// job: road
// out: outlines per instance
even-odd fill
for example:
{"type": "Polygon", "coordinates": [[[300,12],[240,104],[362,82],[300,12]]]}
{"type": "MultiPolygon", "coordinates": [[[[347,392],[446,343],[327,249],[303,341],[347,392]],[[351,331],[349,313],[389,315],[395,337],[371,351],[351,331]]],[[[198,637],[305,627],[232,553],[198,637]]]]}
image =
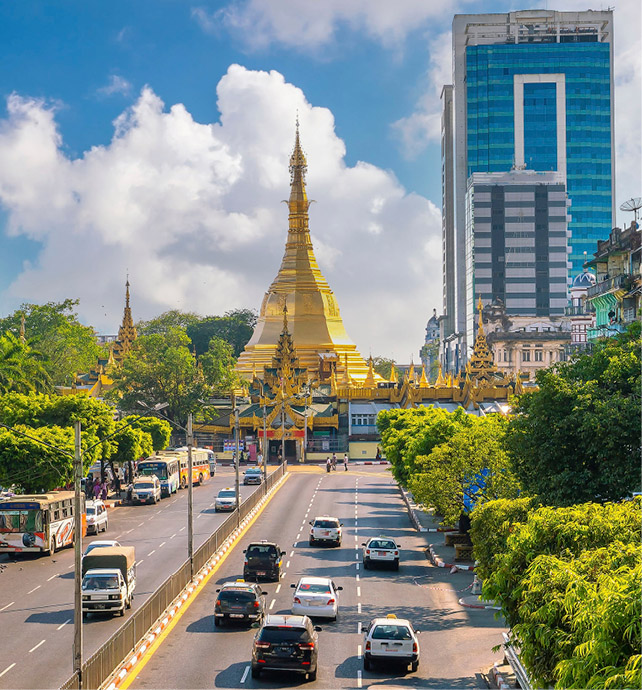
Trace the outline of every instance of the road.
{"type": "MultiPolygon", "coordinates": [[[[68,547],[56,553],[53,557],[25,555],[16,559],[11,555],[0,553],[0,688],[58,688],[72,674],[74,551],[68,547]]],[[[110,538],[135,547],[137,560],[137,584],[132,611],[136,610],[187,557],[187,491],[179,491],[175,496],[163,499],[158,505],[138,506],[121,506],[109,510],[109,531],[83,539],[83,547],[92,540],[110,538]]],[[[216,475],[202,486],[194,488],[194,536],[195,550],[227,517],[228,513],[215,513],[213,503],[216,494],[221,488],[234,485],[234,469],[219,467],[216,475]]],[[[123,624],[126,618],[93,616],[86,620],[84,627],[84,658],[88,657],[123,624]]],[[[240,487],[242,500],[250,495],[257,486],[240,487]]]]}
{"type": "Polygon", "coordinates": [[[460,608],[456,588],[463,580],[429,564],[424,554],[426,539],[412,528],[397,488],[389,474],[377,467],[333,473],[294,470],[189,607],[184,609],[121,688],[274,688],[299,686],[322,688],[398,687],[431,688],[486,688],[480,674],[502,655],[490,649],[501,642],[502,623],[494,620],[491,612],[460,608]],[[287,554],[281,583],[265,583],[269,613],[288,613],[293,595],[290,587],[302,574],[330,576],[342,587],[338,622],[321,622],[318,680],[308,683],[296,674],[264,674],[256,681],[248,673],[254,629],[214,626],[212,613],[218,585],[242,576],[242,550],[251,539],[276,540],[287,554]],[[363,640],[358,624],[391,612],[412,620],[419,633],[422,655],[418,673],[405,673],[394,667],[364,671],[361,656],[363,640]],[[366,538],[384,533],[396,537],[402,544],[401,571],[362,569],[360,545],[366,538]],[[345,525],[342,548],[309,547],[307,537],[309,520],[323,514],[337,515],[345,525]]]}

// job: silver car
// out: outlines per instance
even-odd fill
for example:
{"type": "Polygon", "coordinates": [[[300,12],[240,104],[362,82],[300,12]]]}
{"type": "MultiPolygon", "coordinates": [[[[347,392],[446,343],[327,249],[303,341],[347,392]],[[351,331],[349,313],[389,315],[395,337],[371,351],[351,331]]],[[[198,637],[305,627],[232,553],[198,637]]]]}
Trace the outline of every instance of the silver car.
{"type": "Polygon", "coordinates": [[[230,487],[220,490],[215,499],[215,512],[224,511],[233,511],[236,507],[236,492],[234,488],[228,488],[230,487]]]}
{"type": "Polygon", "coordinates": [[[295,589],[293,597],[293,603],[291,608],[293,615],[306,615],[312,618],[322,617],[336,620],[338,613],[338,594],[343,588],[337,586],[330,578],[306,576],[301,578],[297,584],[290,585],[295,589]]]}

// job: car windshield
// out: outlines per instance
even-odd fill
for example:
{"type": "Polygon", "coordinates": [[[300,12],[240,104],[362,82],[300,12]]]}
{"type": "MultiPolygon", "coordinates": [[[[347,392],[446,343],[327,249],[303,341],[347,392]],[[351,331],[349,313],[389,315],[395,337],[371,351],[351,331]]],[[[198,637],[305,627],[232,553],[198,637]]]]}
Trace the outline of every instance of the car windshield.
{"type": "Polygon", "coordinates": [[[260,641],[276,643],[281,642],[310,642],[310,636],[307,630],[301,627],[283,626],[267,626],[262,629],[259,637],[260,641]]]}
{"type": "Polygon", "coordinates": [[[400,640],[409,640],[413,638],[408,627],[400,625],[377,625],[373,631],[371,638],[381,640],[385,639],[400,640]]]}
{"type": "Polygon", "coordinates": [[[276,547],[273,545],[256,545],[248,548],[246,554],[248,558],[276,558],[278,554],[276,547]]]}
{"type": "Polygon", "coordinates": [[[118,577],[114,576],[91,576],[85,578],[82,584],[83,589],[87,590],[108,589],[118,588],[118,577]]]}
{"type": "Polygon", "coordinates": [[[86,509],[86,513],[88,516],[95,515],[96,511],[94,507],[87,507],[86,509]]]}
{"type": "Polygon", "coordinates": [[[374,549],[396,549],[396,544],[392,541],[388,540],[384,540],[378,539],[380,540],[371,540],[369,544],[369,548],[374,549]]]}
{"type": "Polygon", "coordinates": [[[233,490],[230,490],[226,491],[220,491],[218,495],[219,498],[234,498],[235,496],[235,491],[233,490]]]}
{"type": "Polygon", "coordinates": [[[261,469],[259,468],[250,468],[246,470],[246,474],[259,474],[261,473],[261,469]]]}
{"type": "Polygon", "coordinates": [[[323,520],[316,520],[314,524],[315,527],[324,528],[334,528],[338,527],[338,521],[325,519],[323,520]]]}
{"type": "Polygon", "coordinates": [[[136,482],[135,487],[137,489],[142,489],[140,488],[147,489],[152,489],[154,488],[154,484],[150,482],[136,482]]]}
{"type": "Polygon", "coordinates": [[[249,603],[256,600],[256,596],[253,592],[245,590],[224,590],[219,593],[219,600],[228,603],[249,603]]]}
{"type": "Polygon", "coordinates": [[[301,583],[298,587],[299,592],[318,594],[330,594],[331,592],[329,584],[317,583],[301,583]]]}

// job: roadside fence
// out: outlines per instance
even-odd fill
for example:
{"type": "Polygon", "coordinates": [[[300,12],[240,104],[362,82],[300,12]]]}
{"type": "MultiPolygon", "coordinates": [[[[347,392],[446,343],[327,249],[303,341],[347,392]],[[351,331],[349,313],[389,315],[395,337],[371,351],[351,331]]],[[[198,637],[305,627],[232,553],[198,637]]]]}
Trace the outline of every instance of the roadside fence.
{"type": "MultiPolygon", "coordinates": [[[[190,582],[190,563],[187,559],[150,597],[98,650],[85,661],[82,668],[82,688],[98,689],[126,657],[148,633],[167,608],[181,593],[190,582]]],[[[238,524],[259,502],[285,474],[286,466],[282,464],[268,475],[267,479],[240,505],[239,515],[234,511],[217,529],[193,554],[194,573],[198,572],[208,561],[236,528],[238,524]]],[[[61,686],[61,690],[78,690],[80,686],[78,677],[75,673],[61,686]]]]}

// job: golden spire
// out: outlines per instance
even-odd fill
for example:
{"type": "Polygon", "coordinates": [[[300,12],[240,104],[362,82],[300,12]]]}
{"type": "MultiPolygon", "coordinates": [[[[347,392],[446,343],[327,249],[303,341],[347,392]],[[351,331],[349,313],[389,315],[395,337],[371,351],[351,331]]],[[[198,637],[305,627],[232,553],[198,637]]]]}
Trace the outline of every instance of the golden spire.
{"type": "Polygon", "coordinates": [[[480,297],[478,303],[479,317],[478,330],[474,345],[473,352],[466,366],[466,373],[471,375],[471,378],[475,380],[489,380],[495,376],[497,369],[494,363],[493,355],[488,346],[484,332],[482,315],[483,305],[480,297]]]}
{"type": "Polygon", "coordinates": [[[421,375],[419,383],[420,388],[427,388],[429,385],[428,381],[426,377],[425,367],[426,366],[422,365],[421,375]]]}
{"type": "Polygon", "coordinates": [[[389,377],[389,382],[394,383],[398,383],[398,377],[394,363],[392,363],[391,366],[389,377]]]}
{"type": "Polygon", "coordinates": [[[375,375],[372,355],[370,357],[368,363],[368,373],[365,379],[364,383],[364,387],[369,388],[376,388],[375,375]]]}
{"type": "Polygon", "coordinates": [[[344,371],[340,383],[341,386],[351,386],[351,380],[349,374],[348,360],[348,356],[349,355],[345,354],[344,361],[344,371]]]}
{"type": "Polygon", "coordinates": [[[126,297],[122,323],[119,329],[117,338],[112,347],[114,360],[121,363],[125,355],[130,349],[132,344],[137,338],[137,332],[134,325],[130,305],[130,284],[127,275],[126,286],[126,297]]]}
{"type": "Polygon", "coordinates": [[[483,322],[482,318],[483,304],[481,298],[481,296],[479,296],[478,303],[477,307],[479,312],[478,326],[479,330],[483,332],[483,322]]]}
{"type": "Polygon", "coordinates": [[[410,366],[408,372],[408,379],[411,384],[415,384],[415,377],[414,362],[411,360],[410,366]]]}
{"type": "Polygon", "coordinates": [[[438,376],[436,381],[435,384],[436,387],[443,387],[445,383],[444,381],[442,369],[441,364],[441,362],[439,362],[438,367],[438,376]]]}

